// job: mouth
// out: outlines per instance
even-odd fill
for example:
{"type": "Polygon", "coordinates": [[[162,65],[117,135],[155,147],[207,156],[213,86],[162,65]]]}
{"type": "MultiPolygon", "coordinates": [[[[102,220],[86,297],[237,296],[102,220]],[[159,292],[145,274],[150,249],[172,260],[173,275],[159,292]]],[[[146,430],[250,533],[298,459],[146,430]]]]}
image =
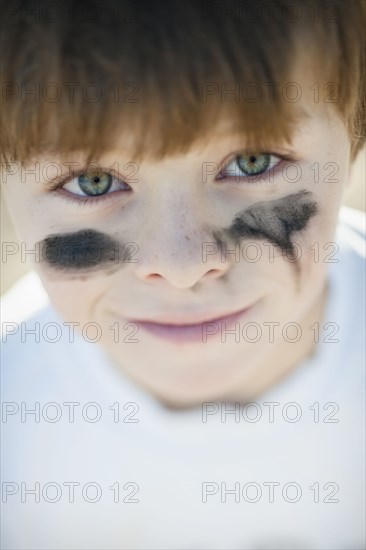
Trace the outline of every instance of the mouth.
{"type": "Polygon", "coordinates": [[[247,315],[253,308],[255,304],[225,315],[207,315],[195,316],[171,315],[157,321],[134,319],[129,319],[129,321],[137,324],[138,328],[145,332],[157,337],[163,340],[175,343],[189,343],[198,342],[205,343],[213,339],[217,340],[223,332],[231,330],[235,328],[235,323],[247,315]]]}

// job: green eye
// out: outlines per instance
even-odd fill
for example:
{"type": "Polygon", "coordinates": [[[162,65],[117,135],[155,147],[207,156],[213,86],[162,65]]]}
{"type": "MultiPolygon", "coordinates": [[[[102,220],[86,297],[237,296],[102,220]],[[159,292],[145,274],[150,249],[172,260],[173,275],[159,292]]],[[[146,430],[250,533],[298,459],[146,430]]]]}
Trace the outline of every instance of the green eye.
{"type": "Polygon", "coordinates": [[[253,154],[241,155],[237,157],[237,162],[240,169],[247,175],[258,175],[266,171],[270,165],[270,154],[253,154]]]}
{"type": "Polygon", "coordinates": [[[106,193],[110,188],[112,184],[112,177],[110,174],[103,172],[97,172],[99,173],[83,174],[78,177],[78,184],[81,190],[88,195],[102,195],[106,193]]]}

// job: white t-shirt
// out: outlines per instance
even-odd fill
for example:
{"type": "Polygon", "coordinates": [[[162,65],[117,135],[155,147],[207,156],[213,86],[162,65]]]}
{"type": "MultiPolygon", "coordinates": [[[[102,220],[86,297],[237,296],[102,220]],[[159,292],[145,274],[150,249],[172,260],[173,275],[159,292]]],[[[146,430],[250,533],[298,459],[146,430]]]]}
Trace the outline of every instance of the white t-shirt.
{"type": "Polygon", "coordinates": [[[74,343],[69,341],[69,331],[49,304],[36,274],[30,274],[8,292],[3,301],[3,320],[9,333],[3,337],[2,368],[2,549],[294,549],[362,549],[365,544],[365,235],[365,216],[343,207],[336,234],[338,263],[329,264],[330,291],[322,331],[315,354],[252,405],[216,403],[184,411],[169,410],[110,364],[100,347],[75,335],[74,343]]]}

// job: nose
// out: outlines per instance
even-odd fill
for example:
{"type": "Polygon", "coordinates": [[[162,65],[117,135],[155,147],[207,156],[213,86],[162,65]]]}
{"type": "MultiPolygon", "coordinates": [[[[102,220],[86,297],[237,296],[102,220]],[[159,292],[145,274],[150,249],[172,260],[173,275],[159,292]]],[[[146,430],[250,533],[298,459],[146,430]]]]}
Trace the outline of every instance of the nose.
{"type": "Polygon", "coordinates": [[[216,240],[208,224],[200,223],[197,216],[191,211],[167,218],[161,215],[159,219],[155,219],[155,223],[149,225],[150,229],[145,231],[144,237],[139,244],[138,260],[135,266],[135,274],[141,281],[151,284],[164,284],[179,289],[189,289],[194,288],[200,283],[223,277],[231,267],[230,258],[224,257],[221,253],[219,244],[216,240]]]}

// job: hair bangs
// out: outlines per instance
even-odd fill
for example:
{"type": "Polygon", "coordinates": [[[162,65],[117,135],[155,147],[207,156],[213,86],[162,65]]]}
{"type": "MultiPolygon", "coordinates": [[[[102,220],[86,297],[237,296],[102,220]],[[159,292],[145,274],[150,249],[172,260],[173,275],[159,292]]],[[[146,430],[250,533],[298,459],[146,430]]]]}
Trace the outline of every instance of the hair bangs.
{"type": "MultiPolygon", "coordinates": [[[[300,61],[301,39],[308,31],[313,38],[312,48],[314,72],[341,82],[345,80],[340,108],[351,116],[365,84],[356,87],[339,72],[326,44],[339,45],[341,34],[336,24],[326,29],[319,23],[311,25],[310,13],[304,2],[280,0],[271,3],[271,16],[258,17],[258,6],[265,6],[266,2],[247,2],[245,16],[238,16],[238,8],[244,4],[233,0],[218,4],[225,13],[214,11],[215,2],[199,1],[118,2],[113,0],[88,2],[88,17],[83,2],[54,2],[62,10],[54,22],[46,21],[33,10],[24,14],[24,6],[45,6],[44,0],[4,0],[12,8],[2,35],[1,156],[3,160],[25,161],[40,154],[54,153],[61,156],[83,150],[89,159],[96,159],[121,146],[131,160],[155,159],[182,154],[210,139],[223,122],[228,123],[232,133],[242,135],[249,147],[259,150],[290,141],[300,113],[295,101],[283,95],[283,84],[292,84],[295,64],[300,61]],[[128,8],[128,21],[122,21],[116,11],[128,8]],[[303,16],[294,22],[293,16],[300,5],[303,16]],[[292,20],[288,10],[284,19],[284,6],[293,11],[292,20]]],[[[342,63],[348,63],[359,82],[357,48],[350,36],[344,36],[348,44],[342,63]]],[[[350,0],[354,5],[348,23],[362,21],[357,4],[350,0]]],[[[364,112],[359,110],[357,131],[363,132],[364,112]]]]}

